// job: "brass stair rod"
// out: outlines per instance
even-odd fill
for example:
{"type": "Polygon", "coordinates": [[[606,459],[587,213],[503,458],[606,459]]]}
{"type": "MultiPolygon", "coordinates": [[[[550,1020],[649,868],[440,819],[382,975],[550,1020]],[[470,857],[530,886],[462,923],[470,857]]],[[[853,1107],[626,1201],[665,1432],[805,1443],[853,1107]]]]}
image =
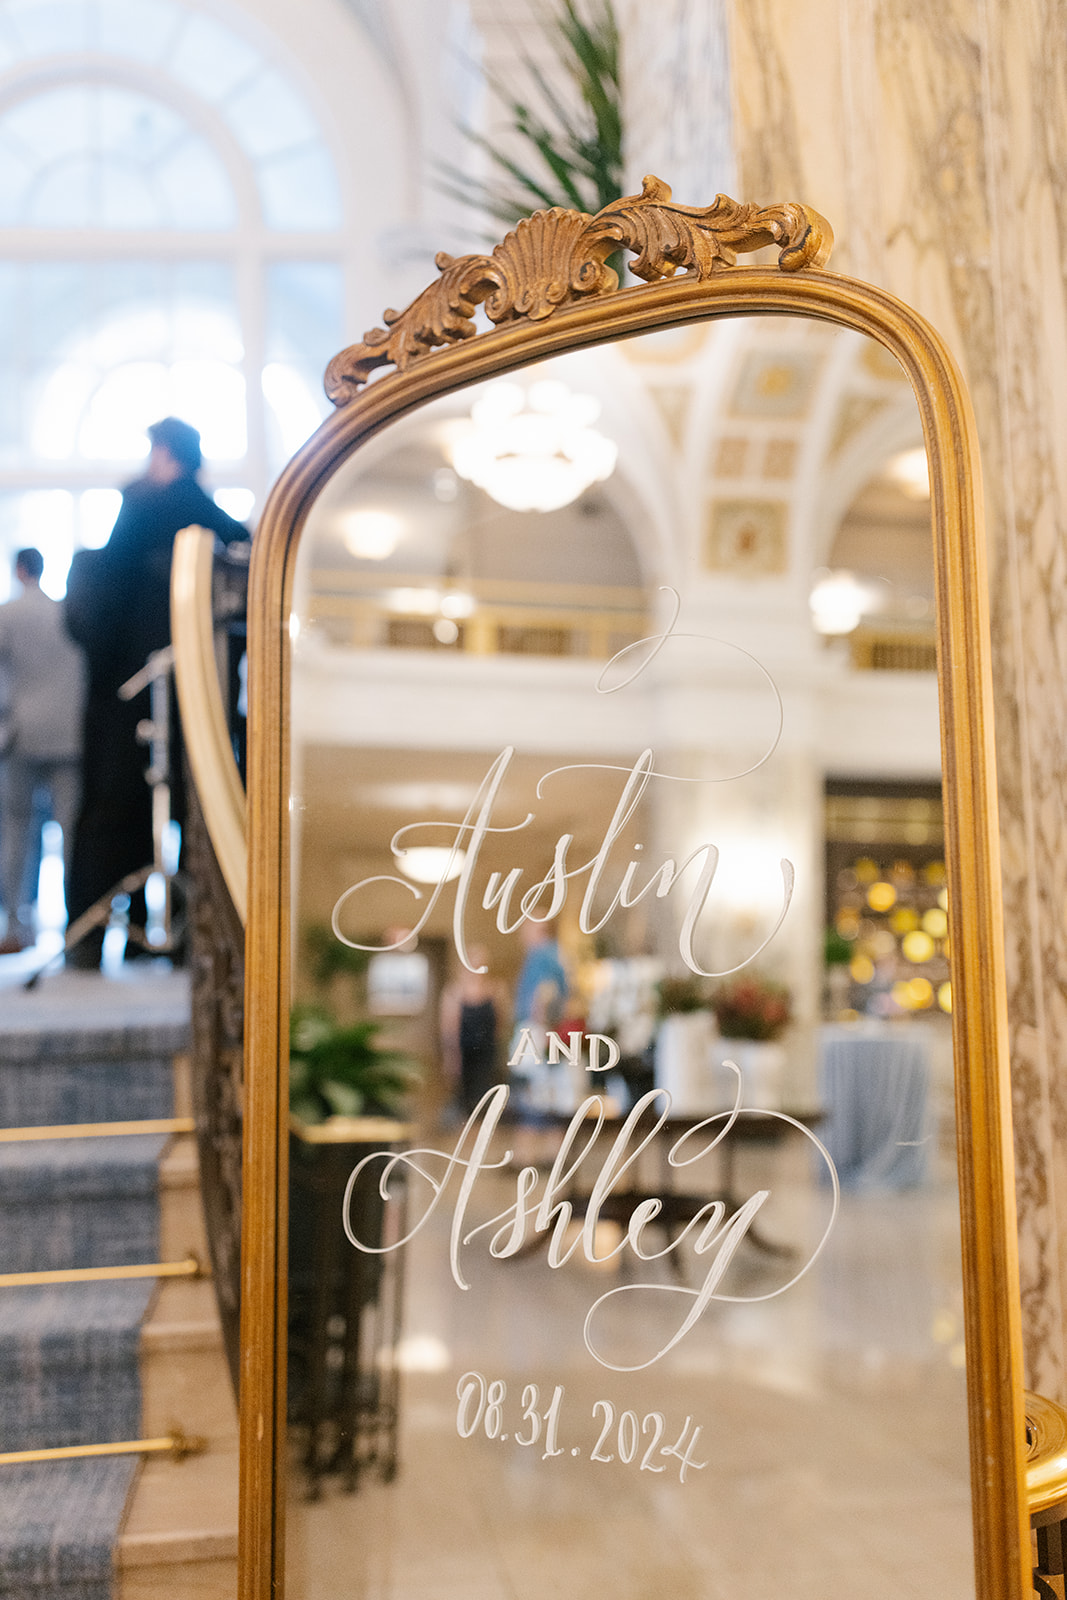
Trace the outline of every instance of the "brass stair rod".
{"type": "Polygon", "coordinates": [[[170,1453],[180,1460],[191,1454],[200,1453],[206,1449],[206,1440],[196,1436],[187,1436],[175,1428],[170,1435],[151,1439],[69,1446],[0,1453],[0,1466],[28,1464],[56,1460],[135,1454],[170,1453]]]}
{"type": "Polygon", "coordinates": [[[124,1280],[151,1277],[161,1278],[196,1277],[204,1275],[198,1258],[192,1255],[176,1262],[18,1272],[0,1274],[0,1288],[53,1284],[124,1280]]]}
{"type": "Polygon", "coordinates": [[[0,1143],[81,1137],[193,1133],[196,1126],[193,1118],[178,1117],[131,1121],[9,1128],[0,1128],[0,1143]]]}

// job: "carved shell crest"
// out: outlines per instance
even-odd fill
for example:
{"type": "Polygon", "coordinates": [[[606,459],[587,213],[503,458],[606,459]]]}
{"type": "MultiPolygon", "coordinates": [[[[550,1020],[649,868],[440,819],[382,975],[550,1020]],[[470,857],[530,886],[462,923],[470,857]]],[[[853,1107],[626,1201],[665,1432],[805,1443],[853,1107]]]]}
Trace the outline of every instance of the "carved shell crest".
{"type": "Polygon", "coordinates": [[[442,275],[402,311],[386,310],[384,323],[330,361],[325,378],[326,395],[339,407],[355,397],[377,367],[392,366],[401,372],[439,347],[475,337],[474,309],[481,303],[494,325],[516,320],[544,321],[560,307],[617,289],[618,279],[605,260],[620,247],[632,253],[631,271],[650,282],[682,271],[702,279],[735,265],[738,253],[778,244],[780,269],[790,271],[825,264],[833,243],[832,229],[818,213],[796,202],[762,208],[720,195],[705,209],[673,204],[668,184],[646,176],[641,195],[619,199],[594,216],[560,208],[535,213],[520,222],[490,254],[454,258],[443,252],[435,260],[442,275]]]}

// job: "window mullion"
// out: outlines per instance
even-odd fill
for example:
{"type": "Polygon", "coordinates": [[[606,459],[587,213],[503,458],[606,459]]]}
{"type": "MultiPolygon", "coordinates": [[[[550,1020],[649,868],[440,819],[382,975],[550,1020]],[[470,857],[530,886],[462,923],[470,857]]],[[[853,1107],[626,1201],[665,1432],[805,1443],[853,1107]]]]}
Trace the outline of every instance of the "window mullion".
{"type": "Polygon", "coordinates": [[[262,374],[266,359],[266,320],[267,316],[265,270],[261,252],[253,245],[240,249],[237,259],[237,302],[244,347],[242,366],[245,378],[248,439],[247,466],[248,486],[255,493],[257,505],[261,509],[270,482],[269,473],[265,408],[262,374]]]}

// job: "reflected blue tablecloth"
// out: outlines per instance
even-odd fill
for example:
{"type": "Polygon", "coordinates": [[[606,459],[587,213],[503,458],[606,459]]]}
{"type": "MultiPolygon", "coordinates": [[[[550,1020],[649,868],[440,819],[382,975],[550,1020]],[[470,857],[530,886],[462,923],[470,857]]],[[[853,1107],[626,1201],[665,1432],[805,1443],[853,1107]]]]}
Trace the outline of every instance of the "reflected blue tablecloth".
{"type": "Polygon", "coordinates": [[[930,1149],[928,1107],[930,1071],[927,1044],[922,1034],[902,1028],[877,1030],[840,1024],[821,1030],[820,1071],[821,1100],[828,1115],[818,1131],[837,1168],[842,1187],[851,1189],[910,1188],[926,1180],[930,1149]]]}

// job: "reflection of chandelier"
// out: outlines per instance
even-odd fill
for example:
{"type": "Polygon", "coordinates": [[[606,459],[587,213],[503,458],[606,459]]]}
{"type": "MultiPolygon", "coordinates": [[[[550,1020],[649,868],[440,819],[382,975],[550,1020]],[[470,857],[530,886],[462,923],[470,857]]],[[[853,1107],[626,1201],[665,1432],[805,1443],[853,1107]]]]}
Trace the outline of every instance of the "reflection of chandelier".
{"type": "Polygon", "coordinates": [[[573,394],[561,381],[541,379],[525,391],[520,385],[506,381],[490,385],[473,405],[470,420],[455,431],[451,445],[451,460],[456,473],[484,489],[499,504],[516,511],[551,511],[569,504],[594,483],[608,478],[617,461],[617,445],[591,426],[599,414],[600,404],[593,396],[573,394]]]}

